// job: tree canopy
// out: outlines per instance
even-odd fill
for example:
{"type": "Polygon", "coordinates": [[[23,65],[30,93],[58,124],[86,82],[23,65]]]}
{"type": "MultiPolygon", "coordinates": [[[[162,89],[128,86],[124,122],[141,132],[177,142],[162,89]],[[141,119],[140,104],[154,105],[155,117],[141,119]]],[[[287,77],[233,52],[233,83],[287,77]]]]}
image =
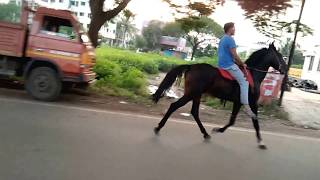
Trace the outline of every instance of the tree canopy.
{"type": "Polygon", "coordinates": [[[18,6],[14,3],[12,3],[4,4],[0,3],[0,20],[4,21],[15,22],[19,22],[20,18],[20,8],[22,8],[18,6]]]}

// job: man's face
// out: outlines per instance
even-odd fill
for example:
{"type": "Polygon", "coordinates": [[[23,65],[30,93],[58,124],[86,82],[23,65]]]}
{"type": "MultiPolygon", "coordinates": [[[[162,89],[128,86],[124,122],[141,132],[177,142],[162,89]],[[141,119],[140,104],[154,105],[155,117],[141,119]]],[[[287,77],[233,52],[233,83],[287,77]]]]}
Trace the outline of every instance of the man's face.
{"type": "Polygon", "coordinates": [[[235,29],[234,25],[231,29],[230,27],[230,31],[229,29],[231,35],[235,35],[235,29]]]}

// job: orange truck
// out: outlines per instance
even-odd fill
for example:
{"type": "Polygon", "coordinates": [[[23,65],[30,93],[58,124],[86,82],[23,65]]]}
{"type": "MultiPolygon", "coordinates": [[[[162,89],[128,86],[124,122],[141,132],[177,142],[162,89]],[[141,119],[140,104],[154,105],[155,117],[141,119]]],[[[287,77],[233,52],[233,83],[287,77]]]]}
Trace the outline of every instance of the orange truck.
{"type": "Polygon", "coordinates": [[[0,21],[0,78],[9,78],[13,76],[22,77],[27,91],[30,95],[36,99],[46,101],[52,101],[58,98],[61,92],[62,88],[66,88],[75,86],[80,87],[86,87],[91,83],[95,81],[95,74],[92,70],[95,63],[95,55],[94,50],[87,35],[83,31],[81,26],[72,12],[65,10],[59,10],[42,7],[32,10],[28,8],[27,3],[23,2],[21,12],[20,23],[13,23],[0,21]],[[29,18],[31,14],[33,17],[29,18]]]}

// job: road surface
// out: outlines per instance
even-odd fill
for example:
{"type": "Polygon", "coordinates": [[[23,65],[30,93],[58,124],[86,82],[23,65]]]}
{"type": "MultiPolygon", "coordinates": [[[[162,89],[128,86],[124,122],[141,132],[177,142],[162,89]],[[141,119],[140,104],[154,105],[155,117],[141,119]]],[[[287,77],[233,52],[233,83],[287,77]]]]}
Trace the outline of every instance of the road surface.
{"type": "MultiPolygon", "coordinates": [[[[0,180],[142,180],[185,180],[208,179],[235,180],[319,180],[320,174],[320,140],[312,138],[264,132],[263,136],[269,148],[268,150],[260,150],[256,146],[254,133],[250,130],[240,129],[232,129],[223,134],[213,135],[211,142],[204,142],[197,126],[192,122],[176,120],[170,120],[158,137],[154,135],[152,129],[158,122],[159,118],[115,112],[68,106],[57,103],[48,103],[0,97],[0,180]]],[[[209,131],[213,126],[207,124],[206,127],[209,131]]]]}

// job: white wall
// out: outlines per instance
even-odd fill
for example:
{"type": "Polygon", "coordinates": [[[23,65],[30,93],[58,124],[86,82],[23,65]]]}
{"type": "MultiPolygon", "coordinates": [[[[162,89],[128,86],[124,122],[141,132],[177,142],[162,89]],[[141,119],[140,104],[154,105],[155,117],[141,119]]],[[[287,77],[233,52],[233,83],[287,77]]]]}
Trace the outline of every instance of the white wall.
{"type": "Polygon", "coordinates": [[[302,73],[301,78],[302,79],[312,80],[316,82],[319,88],[320,86],[320,70],[319,72],[318,68],[320,61],[320,50],[316,52],[318,53],[313,53],[306,55],[305,54],[305,59],[302,73]],[[310,71],[309,68],[312,55],[313,57],[314,55],[314,59],[312,68],[310,71]]]}

